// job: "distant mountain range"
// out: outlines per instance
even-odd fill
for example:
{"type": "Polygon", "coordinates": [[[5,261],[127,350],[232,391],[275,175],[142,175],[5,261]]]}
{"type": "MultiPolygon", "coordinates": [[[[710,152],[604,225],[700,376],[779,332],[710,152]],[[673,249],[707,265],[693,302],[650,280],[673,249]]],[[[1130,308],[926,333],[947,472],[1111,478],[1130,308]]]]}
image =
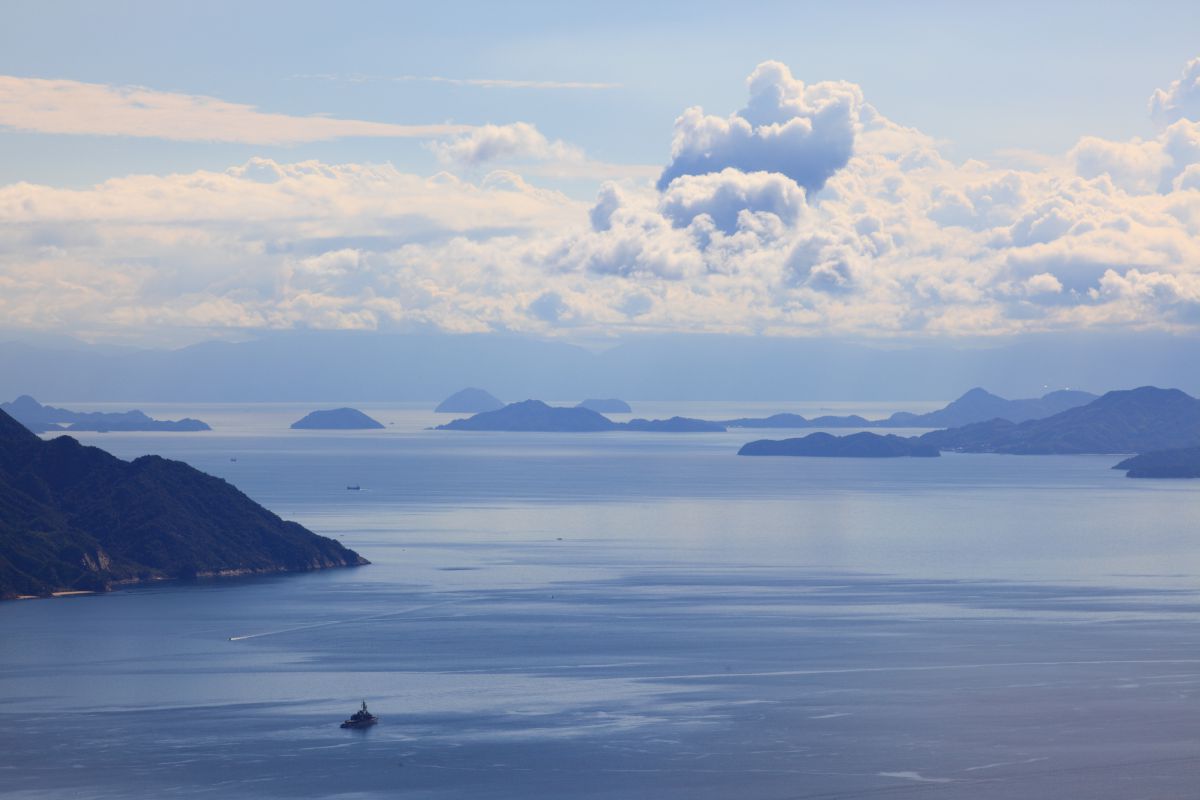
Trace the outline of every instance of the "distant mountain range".
{"type": "MultiPolygon", "coordinates": [[[[921,436],[897,440],[936,450],[981,453],[1035,454],[1093,454],[1138,453],[1200,446],[1200,401],[1177,389],[1142,388],[1110,392],[1085,405],[1071,408],[1048,417],[1016,423],[1001,419],[932,431],[921,436]]],[[[832,437],[835,441],[812,438],[755,442],[748,446],[757,451],[742,454],[834,455],[842,452],[816,452],[821,449],[849,451],[869,442],[872,449],[886,455],[882,441],[860,439],[852,442],[856,436],[832,437]]],[[[1147,465],[1155,460],[1148,458],[1141,465],[1147,465]]]]}
{"type": "Polygon", "coordinates": [[[1030,335],[1005,339],[934,341],[881,344],[812,337],[693,335],[629,335],[598,348],[507,334],[451,334],[300,330],[243,332],[244,341],[207,341],[172,350],[89,344],[69,339],[12,333],[0,345],[0,398],[26,394],[88,401],[191,402],[322,402],[334,397],[367,401],[432,401],[464,386],[483,386],[499,397],[618,397],[651,400],[824,400],[904,401],[956,396],[964,386],[986,386],[1006,397],[1030,397],[1052,387],[1175,385],[1194,394],[1200,392],[1200,351],[1193,338],[1163,334],[1090,331],[1086,336],[1030,335]]]}
{"type": "Polygon", "coordinates": [[[1142,388],[1110,392],[1084,406],[1073,408],[1045,418],[1016,423],[1005,420],[995,420],[927,433],[920,440],[944,450],[1022,454],[1117,453],[1138,453],[1200,445],[1200,401],[1177,389],[1142,388]]]}
{"type": "Polygon", "coordinates": [[[68,591],[103,591],[117,584],[195,577],[299,571],[368,563],[357,554],[333,540],[315,534],[264,509],[228,483],[180,462],[147,455],[129,463],[65,435],[44,442],[7,414],[0,412],[0,598],[68,591]]]}
{"type": "Polygon", "coordinates": [[[350,430],[383,429],[384,425],[358,409],[344,407],[335,409],[318,410],[311,412],[290,425],[290,429],[325,430],[350,430]]]}
{"type": "Polygon", "coordinates": [[[191,432],[212,430],[209,425],[199,420],[188,418],[177,420],[156,420],[137,410],[125,412],[79,412],[41,404],[28,395],[21,395],[11,402],[0,403],[0,410],[8,414],[37,434],[59,430],[78,431],[146,431],[191,432]]]}
{"type": "Polygon", "coordinates": [[[628,430],[647,432],[718,432],[726,430],[723,425],[711,421],[677,417],[666,420],[635,419],[625,423],[614,422],[601,414],[583,407],[556,407],[537,400],[528,400],[507,405],[498,410],[485,412],[437,426],[437,430],[535,432],[592,432],[628,430]]]}
{"type": "Polygon", "coordinates": [[[906,457],[939,457],[941,452],[936,447],[911,439],[890,434],[882,435],[869,432],[862,432],[845,436],[835,436],[821,431],[804,437],[781,440],[760,440],[747,443],[737,453],[743,456],[789,456],[875,458],[906,457]]]}
{"type": "Polygon", "coordinates": [[[870,420],[858,415],[842,416],[824,416],[808,419],[800,415],[783,413],[763,418],[743,418],[723,421],[724,426],[734,428],[833,428],[842,427],[865,428],[948,428],[1000,418],[1015,422],[1045,417],[1092,402],[1097,396],[1087,392],[1072,390],[1061,390],[1049,393],[1039,398],[1008,400],[980,388],[973,388],[941,409],[923,414],[897,412],[885,419],[870,420]]]}

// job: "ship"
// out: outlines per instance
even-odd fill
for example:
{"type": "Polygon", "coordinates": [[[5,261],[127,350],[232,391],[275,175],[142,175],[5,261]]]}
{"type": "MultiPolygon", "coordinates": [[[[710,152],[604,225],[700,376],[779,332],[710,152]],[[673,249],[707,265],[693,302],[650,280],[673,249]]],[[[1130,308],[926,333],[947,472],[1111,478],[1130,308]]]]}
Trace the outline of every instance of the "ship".
{"type": "Polygon", "coordinates": [[[364,699],[361,708],[339,726],[344,729],[349,728],[366,728],[375,725],[380,720],[377,716],[370,713],[367,709],[367,705],[364,699]]]}

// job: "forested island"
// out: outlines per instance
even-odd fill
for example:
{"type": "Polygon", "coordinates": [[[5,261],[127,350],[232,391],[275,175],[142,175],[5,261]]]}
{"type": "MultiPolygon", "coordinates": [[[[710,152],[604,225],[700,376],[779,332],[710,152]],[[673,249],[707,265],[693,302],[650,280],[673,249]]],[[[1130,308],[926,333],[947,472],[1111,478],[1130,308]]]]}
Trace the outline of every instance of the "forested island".
{"type": "Polygon", "coordinates": [[[201,472],[181,462],[146,455],[129,463],[65,435],[44,441],[6,414],[0,411],[0,581],[0,598],[47,595],[60,592],[105,591],[117,585],[172,579],[303,571],[364,564],[368,561],[332,539],[316,535],[297,523],[284,521],[223,480],[201,472]]]}
{"type": "Polygon", "coordinates": [[[864,432],[839,437],[828,433],[818,432],[804,437],[781,440],[760,440],[747,443],[737,453],[743,456],[792,456],[858,458],[938,457],[941,453],[936,447],[911,439],[890,434],[886,435],[864,432]]]}

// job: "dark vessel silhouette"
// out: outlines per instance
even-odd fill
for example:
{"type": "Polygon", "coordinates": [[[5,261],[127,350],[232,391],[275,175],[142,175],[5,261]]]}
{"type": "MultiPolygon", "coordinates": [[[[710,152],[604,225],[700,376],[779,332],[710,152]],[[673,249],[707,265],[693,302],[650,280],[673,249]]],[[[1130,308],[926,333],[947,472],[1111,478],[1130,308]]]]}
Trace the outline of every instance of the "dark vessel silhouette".
{"type": "Polygon", "coordinates": [[[349,728],[366,728],[377,724],[379,718],[368,711],[365,699],[360,710],[356,711],[350,718],[341,723],[340,727],[344,729],[349,728]]]}

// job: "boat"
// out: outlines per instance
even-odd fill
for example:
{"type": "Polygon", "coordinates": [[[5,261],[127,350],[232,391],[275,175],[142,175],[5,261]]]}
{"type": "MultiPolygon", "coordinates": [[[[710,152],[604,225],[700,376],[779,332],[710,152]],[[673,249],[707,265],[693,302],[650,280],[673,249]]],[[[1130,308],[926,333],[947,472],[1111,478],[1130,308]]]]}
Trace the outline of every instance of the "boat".
{"type": "Polygon", "coordinates": [[[366,728],[375,725],[380,720],[377,716],[370,713],[367,709],[367,705],[364,699],[361,708],[339,726],[344,729],[351,728],[366,728]]]}
{"type": "Polygon", "coordinates": [[[361,486],[357,484],[347,485],[346,489],[349,491],[361,491],[361,486]]]}

